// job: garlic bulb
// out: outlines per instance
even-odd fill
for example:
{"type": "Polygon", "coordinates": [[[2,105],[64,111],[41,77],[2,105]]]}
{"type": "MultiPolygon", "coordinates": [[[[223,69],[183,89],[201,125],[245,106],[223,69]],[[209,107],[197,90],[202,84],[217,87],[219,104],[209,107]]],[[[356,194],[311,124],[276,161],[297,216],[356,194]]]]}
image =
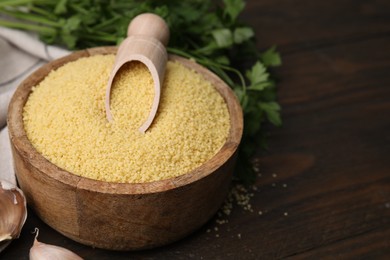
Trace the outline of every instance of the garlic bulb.
{"type": "Polygon", "coordinates": [[[58,246],[46,244],[38,241],[37,239],[39,231],[36,227],[35,232],[36,230],[36,236],[33,245],[30,250],[30,255],[29,253],[30,260],[81,260],[83,259],[71,251],[67,249],[58,246]]]}
{"type": "Polygon", "coordinates": [[[23,192],[13,184],[3,180],[0,180],[0,252],[10,243],[12,239],[15,239],[19,237],[22,228],[26,220],[27,216],[26,200],[23,192]]]}

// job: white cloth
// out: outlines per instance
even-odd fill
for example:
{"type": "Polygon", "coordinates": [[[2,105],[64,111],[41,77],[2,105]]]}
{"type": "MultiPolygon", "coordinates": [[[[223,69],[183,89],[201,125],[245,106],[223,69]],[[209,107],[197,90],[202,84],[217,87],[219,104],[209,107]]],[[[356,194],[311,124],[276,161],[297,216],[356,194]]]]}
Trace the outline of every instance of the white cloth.
{"type": "Polygon", "coordinates": [[[6,118],[8,109],[8,105],[13,94],[18,85],[28,76],[37,69],[48,61],[62,57],[70,53],[68,50],[63,49],[53,46],[46,45],[37,39],[36,35],[16,30],[0,27],[0,179],[5,179],[15,183],[15,179],[12,164],[12,158],[9,144],[8,133],[6,125],[6,118]]]}
{"type": "Polygon", "coordinates": [[[8,131],[7,126],[0,131],[0,180],[5,180],[16,185],[16,180],[14,171],[11,151],[9,139],[8,135],[8,131]]]}

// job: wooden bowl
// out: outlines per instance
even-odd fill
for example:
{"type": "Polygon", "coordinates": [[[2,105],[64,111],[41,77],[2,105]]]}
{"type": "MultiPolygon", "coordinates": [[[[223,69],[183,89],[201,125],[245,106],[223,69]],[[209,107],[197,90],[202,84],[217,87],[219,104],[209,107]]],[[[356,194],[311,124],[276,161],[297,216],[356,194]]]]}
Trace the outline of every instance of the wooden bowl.
{"type": "Polygon", "coordinates": [[[233,92],[222,80],[208,70],[189,60],[171,55],[170,60],[176,60],[200,73],[213,84],[226,101],[230,115],[230,131],[226,142],[218,153],[206,163],[190,172],[178,177],[160,181],[139,184],[111,183],[80,177],[58,167],[46,159],[32,146],[25,133],[22,116],[23,108],[33,87],[45,78],[49,72],[73,60],[98,54],[116,54],[116,47],[103,47],[79,51],[60,59],[50,62],[29,76],[17,89],[10,103],[8,115],[8,124],[16,174],[20,186],[25,193],[29,205],[43,221],[62,234],[78,242],[95,247],[116,250],[135,250],[155,247],[167,244],[184,237],[200,227],[212,217],[221,205],[228,191],[235,163],[236,151],[241,139],[243,127],[242,110],[233,92]]]}

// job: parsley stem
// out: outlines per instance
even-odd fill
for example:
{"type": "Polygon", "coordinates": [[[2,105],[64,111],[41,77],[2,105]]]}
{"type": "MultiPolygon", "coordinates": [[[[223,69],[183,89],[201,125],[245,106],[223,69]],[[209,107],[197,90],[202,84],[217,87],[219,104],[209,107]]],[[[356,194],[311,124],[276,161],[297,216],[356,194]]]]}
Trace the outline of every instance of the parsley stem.
{"type": "Polygon", "coordinates": [[[2,20],[0,20],[0,26],[3,26],[16,29],[19,29],[32,31],[44,34],[55,34],[56,32],[56,30],[52,28],[48,27],[30,24],[25,23],[13,22],[2,20]]]}
{"type": "Polygon", "coordinates": [[[191,59],[195,60],[197,59],[190,54],[181,50],[171,47],[167,47],[167,51],[171,53],[175,54],[191,59]]]}
{"type": "Polygon", "coordinates": [[[203,57],[196,57],[195,55],[191,55],[190,53],[179,50],[175,48],[169,47],[168,46],[167,50],[172,53],[177,54],[184,57],[192,59],[205,66],[210,68],[215,68],[215,72],[225,80],[232,88],[234,84],[233,82],[230,78],[223,70],[232,72],[236,74],[239,77],[243,91],[244,95],[246,92],[246,83],[244,78],[241,72],[238,70],[228,66],[217,63],[213,61],[209,58],[203,57]]]}
{"type": "Polygon", "coordinates": [[[15,6],[18,6],[26,4],[31,4],[32,1],[30,0],[7,0],[9,1],[5,0],[7,1],[2,1],[0,4],[0,8],[15,6]]]}
{"type": "Polygon", "coordinates": [[[76,12],[80,12],[78,13],[86,15],[90,12],[89,11],[81,7],[80,5],[76,4],[70,4],[70,7],[76,12]]]}
{"type": "Polygon", "coordinates": [[[55,6],[57,4],[56,1],[48,0],[2,0],[0,4],[0,8],[4,8],[5,7],[9,8],[14,6],[17,7],[22,6],[43,5],[47,5],[45,6],[51,5],[55,6]]]}
{"type": "Polygon", "coordinates": [[[116,23],[119,19],[120,21],[120,17],[117,16],[105,21],[93,27],[93,30],[101,30],[101,29],[116,23]]]}
{"type": "Polygon", "coordinates": [[[217,67],[227,71],[233,72],[234,73],[239,77],[243,91],[244,94],[246,94],[246,83],[244,78],[241,72],[238,70],[228,66],[217,63],[210,59],[204,58],[204,64],[211,66],[217,67]]]}
{"type": "Polygon", "coordinates": [[[9,11],[4,9],[0,9],[0,13],[4,13],[5,14],[24,21],[39,23],[40,24],[50,26],[59,28],[63,26],[60,23],[44,18],[43,17],[39,15],[35,15],[28,13],[17,11],[9,11]]]}
{"type": "Polygon", "coordinates": [[[81,38],[79,39],[84,39],[97,41],[101,41],[109,43],[113,43],[115,44],[117,40],[117,37],[110,35],[98,35],[84,34],[79,36],[81,38]]]}
{"type": "Polygon", "coordinates": [[[52,20],[56,20],[57,18],[54,14],[45,10],[41,8],[39,8],[35,6],[30,6],[29,9],[31,13],[33,13],[40,14],[40,15],[52,20]]]}

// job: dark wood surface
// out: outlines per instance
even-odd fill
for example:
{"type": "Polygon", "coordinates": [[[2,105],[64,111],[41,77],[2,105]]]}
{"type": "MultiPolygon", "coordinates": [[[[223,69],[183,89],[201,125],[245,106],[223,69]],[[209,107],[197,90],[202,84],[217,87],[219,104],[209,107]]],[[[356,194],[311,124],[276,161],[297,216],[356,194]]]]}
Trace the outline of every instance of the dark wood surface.
{"type": "Polygon", "coordinates": [[[283,127],[271,130],[269,140],[270,151],[258,155],[261,176],[255,182],[258,188],[250,202],[255,212],[248,212],[237,206],[228,218],[229,224],[218,225],[215,218],[195,233],[184,239],[168,246],[152,250],[135,252],[114,252],[90,248],[67,239],[44,224],[30,211],[20,239],[14,241],[1,255],[1,259],[28,259],[28,252],[35,236],[31,233],[35,227],[40,228],[40,241],[63,246],[88,259],[263,259],[286,258],[390,259],[390,0],[340,0],[336,1],[284,0],[262,0],[248,2],[242,19],[255,27],[260,50],[276,44],[283,56],[283,66],[275,70],[279,81],[279,100],[283,107],[283,127]]]}

